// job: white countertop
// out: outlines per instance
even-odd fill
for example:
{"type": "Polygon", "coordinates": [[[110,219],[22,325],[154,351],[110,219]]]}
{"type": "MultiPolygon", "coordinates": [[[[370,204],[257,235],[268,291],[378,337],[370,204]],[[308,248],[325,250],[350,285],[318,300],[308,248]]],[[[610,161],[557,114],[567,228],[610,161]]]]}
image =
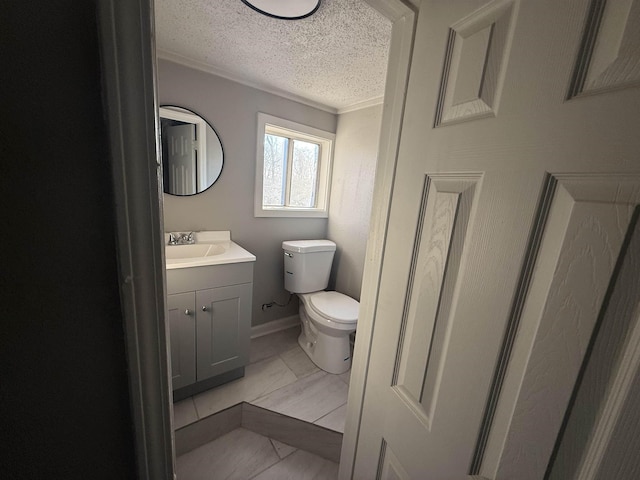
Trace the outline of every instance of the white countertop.
{"type": "MultiPolygon", "coordinates": [[[[204,231],[202,232],[195,232],[195,245],[203,244],[216,245],[222,247],[222,253],[218,253],[207,256],[192,256],[177,258],[166,258],[166,270],[211,265],[216,265],[246,262],[252,262],[256,260],[255,256],[230,239],[230,231],[204,231]]],[[[169,233],[165,234],[165,248],[168,253],[170,249],[180,249],[180,247],[188,247],[191,245],[168,245],[169,233]]],[[[211,249],[217,252],[221,249],[211,249]]],[[[171,257],[175,255],[167,255],[171,257]]]]}

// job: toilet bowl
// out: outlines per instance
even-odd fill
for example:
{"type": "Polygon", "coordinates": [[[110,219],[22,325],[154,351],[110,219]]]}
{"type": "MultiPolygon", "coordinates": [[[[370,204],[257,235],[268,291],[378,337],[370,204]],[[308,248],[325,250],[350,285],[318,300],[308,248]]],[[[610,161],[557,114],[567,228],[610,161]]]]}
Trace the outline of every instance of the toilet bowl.
{"type": "Polygon", "coordinates": [[[349,370],[351,366],[351,357],[349,335],[356,330],[359,305],[357,301],[343,294],[333,291],[323,291],[298,295],[300,300],[299,313],[302,325],[302,331],[299,337],[298,342],[310,359],[321,369],[334,374],[340,374],[349,370]]]}
{"type": "Polygon", "coordinates": [[[340,374],[348,371],[351,366],[350,334],[356,330],[359,307],[359,303],[353,298],[335,291],[323,291],[327,287],[333,258],[336,247],[334,242],[326,240],[283,241],[285,287],[289,292],[297,294],[299,299],[299,313],[302,329],[298,342],[309,358],[321,369],[334,374],[340,374]]]}

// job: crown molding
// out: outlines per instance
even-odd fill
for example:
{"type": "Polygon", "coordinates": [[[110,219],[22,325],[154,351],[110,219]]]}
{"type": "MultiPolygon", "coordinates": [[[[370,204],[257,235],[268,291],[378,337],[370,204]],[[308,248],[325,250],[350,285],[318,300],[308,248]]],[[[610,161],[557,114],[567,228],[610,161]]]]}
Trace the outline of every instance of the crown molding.
{"type": "Polygon", "coordinates": [[[352,104],[341,108],[336,111],[338,115],[355,111],[375,106],[382,104],[384,100],[384,96],[375,97],[370,99],[358,102],[352,104]]]}
{"type": "Polygon", "coordinates": [[[278,96],[336,115],[347,113],[379,105],[383,103],[384,97],[381,96],[358,102],[339,108],[332,107],[328,105],[308,99],[304,97],[292,94],[283,90],[268,87],[258,82],[254,82],[240,76],[231,73],[225,70],[184,56],[171,51],[157,48],[157,57],[184,66],[224,78],[228,80],[278,96]]]}
{"type": "Polygon", "coordinates": [[[164,49],[157,48],[157,57],[166,60],[191,68],[224,78],[231,81],[278,96],[336,115],[338,113],[338,109],[279,89],[268,87],[263,84],[252,81],[219,68],[181,55],[164,49]]]}

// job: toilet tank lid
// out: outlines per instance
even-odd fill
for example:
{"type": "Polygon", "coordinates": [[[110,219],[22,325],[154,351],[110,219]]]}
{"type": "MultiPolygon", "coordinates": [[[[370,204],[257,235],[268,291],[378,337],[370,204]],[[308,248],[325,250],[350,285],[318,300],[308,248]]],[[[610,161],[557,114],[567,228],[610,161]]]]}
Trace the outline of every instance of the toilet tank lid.
{"type": "Polygon", "coordinates": [[[290,252],[305,253],[327,251],[336,251],[336,244],[329,240],[298,240],[296,241],[283,241],[282,246],[283,250],[290,252]]]}

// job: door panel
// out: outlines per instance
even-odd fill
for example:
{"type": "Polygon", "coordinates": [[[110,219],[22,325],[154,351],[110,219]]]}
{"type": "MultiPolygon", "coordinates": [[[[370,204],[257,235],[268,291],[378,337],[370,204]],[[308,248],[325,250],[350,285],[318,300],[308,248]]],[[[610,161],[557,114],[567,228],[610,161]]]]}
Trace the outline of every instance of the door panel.
{"type": "Polygon", "coordinates": [[[398,395],[428,424],[433,416],[438,396],[439,381],[450,328],[449,319],[464,243],[473,205],[474,195],[481,176],[467,175],[451,176],[434,175],[426,177],[424,198],[420,211],[409,284],[401,328],[401,339],[397,355],[399,359],[392,383],[398,395]]]}
{"type": "Polygon", "coordinates": [[[404,469],[394,453],[383,440],[380,457],[380,466],[378,476],[381,480],[410,480],[410,477],[404,469]]]}
{"type": "Polygon", "coordinates": [[[249,346],[252,284],[241,284],[226,287],[222,287],[196,292],[196,302],[198,306],[197,325],[197,375],[198,381],[217,375],[236,368],[242,367],[248,363],[248,350],[249,346]]]}
{"type": "Polygon", "coordinates": [[[640,449],[640,421],[638,405],[640,405],[640,307],[638,295],[640,291],[640,225],[637,220],[640,213],[636,208],[622,251],[615,268],[616,273],[607,293],[607,300],[596,325],[599,333],[592,340],[587,361],[566,426],[557,443],[557,452],[550,467],[550,480],[560,480],[623,479],[640,477],[640,459],[637,454],[640,449]]]}
{"type": "Polygon", "coordinates": [[[171,369],[172,375],[172,388],[177,389],[191,384],[196,381],[196,336],[194,292],[167,295],[168,319],[170,334],[171,369]]]}
{"type": "Polygon", "coordinates": [[[445,63],[435,120],[436,126],[487,116],[495,116],[497,111],[515,22],[516,2],[510,1],[496,1],[484,8],[478,10],[452,25],[449,31],[445,57],[445,63]]]}
{"type": "MultiPolygon", "coordinates": [[[[633,225],[640,192],[640,134],[640,91],[630,81],[600,95],[581,95],[568,100],[584,55],[585,26],[594,13],[589,0],[551,1],[431,1],[421,2],[391,205],[353,474],[352,478],[406,478],[445,480],[483,474],[485,478],[542,480],[547,470],[590,345],[633,225]]],[[[621,44],[628,67],[640,61],[640,50],[631,48],[633,35],[623,34],[621,44]]],[[[627,16],[609,12],[610,18],[626,18],[617,25],[635,25],[636,1],[631,1],[627,16]]],[[[609,36],[614,27],[599,32],[609,36]]]]}
{"type": "Polygon", "coordinates": [[[512,411],[504,420],[510,426],[501,455],[498,478],[543,478],[598,318],[603,307],[605,296],[611,283],[624,241],[629,232],[635,208],[640,200],[640,178],[608,178],[568,176],[559,176],[544,232],[537,263],[521,318],[521,329],[507,375],[506,384],[519,384],[516,403],[507,406],[511,392],[503,392],[499,409],[512,411]],[[520,475],[521,470],[529,473],[525,476],[520,475]]]}
{"type": "Polygon", "coordinates": [[[640,3],[632,0],[593,0],[583,39],[581,54],[578,58],[574,79],[569,96],[602,92],[613,89],[640,84],[640,64],[637,60],[640,43],[640,3]]]}
{"type": "Polygon", "coordinates": [[[171,170],[169,177],[171,184],[171,191],[178,195],[191,195],[197,192],[196,188],[197,174],[196,157],[197,159],[196,140],[196,125],[192,124],[184,124],[165,128],[165,134],[167,138],[169,163],[171,170]]]}

